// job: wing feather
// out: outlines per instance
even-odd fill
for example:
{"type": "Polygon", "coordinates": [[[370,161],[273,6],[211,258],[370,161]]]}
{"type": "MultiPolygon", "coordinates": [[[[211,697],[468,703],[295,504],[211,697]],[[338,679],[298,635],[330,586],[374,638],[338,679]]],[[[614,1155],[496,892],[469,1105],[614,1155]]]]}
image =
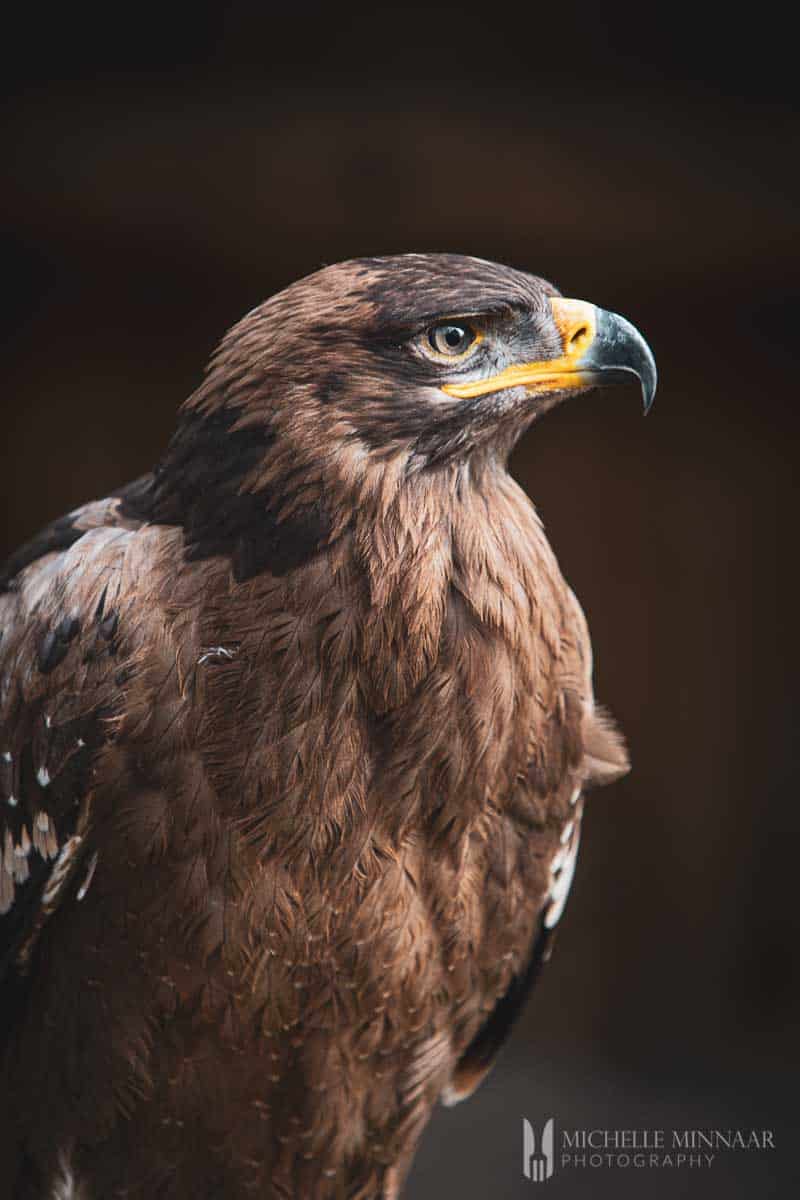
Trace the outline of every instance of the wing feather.
{"type": "Polygon", "coordinates": [[[580,840],[584,788],[612,782],[628,772],[629,761],[624,741],[608,713],[582,701],[576,692],[564,691],[563,721],[551,730],[554,745],[538,748],[544,752],[532,758],[530,783],[543,794],[549,794],[554,812],[561,813],[561,831],[549,854],[549,885],[543,899],[538,926],[522,970],[513,976],[508,987],[459,1059],[442,1099],[445,1104],[452,1105],[470,1096],[484,1079],[514,1028],[527,1000],[552,952],[557,925],[564,911],[574,876],[580,840]],[[552,775],[547,769],[547,764],[557,764],[552,775]],[[564,769],[571,762],[572,770],[564,769]]]}
{"type": "Polygon", "coordinates": [[[109,739],[119,697],[115,603],[120,584],[121,538],[130,537],[131,522],[119,519],[117,499],[90,504],[55,522],[0,569],[0,994],[5,1030],[43,927],[67,899],[75,903],[96,860],[91,834],[92,769],[101,748],[109,739]]]}

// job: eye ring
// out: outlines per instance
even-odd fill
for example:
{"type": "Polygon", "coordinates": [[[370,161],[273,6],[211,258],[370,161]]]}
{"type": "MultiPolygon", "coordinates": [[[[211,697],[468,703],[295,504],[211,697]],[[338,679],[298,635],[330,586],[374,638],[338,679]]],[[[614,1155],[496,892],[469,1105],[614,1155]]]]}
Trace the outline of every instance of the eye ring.
{"type": "Polygon", "coordinates": [[[429,328],[426,335],[429,348],[439,356],[453,359],[463,357],[481,340],[481,335],[468,321],[455,320],[439,321],[429,328]]]}

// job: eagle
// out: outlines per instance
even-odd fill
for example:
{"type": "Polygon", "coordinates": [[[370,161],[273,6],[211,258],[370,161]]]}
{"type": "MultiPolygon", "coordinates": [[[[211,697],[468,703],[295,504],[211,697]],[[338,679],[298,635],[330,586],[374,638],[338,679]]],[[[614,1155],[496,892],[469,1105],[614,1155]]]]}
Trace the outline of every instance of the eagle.
{"type": "Polygon", "coordinates": [[[585,791],[629,770],[624,740],[593,696],[591,644],[582,610],[563,578],[532,503],[506,470],[518,437],[555,405],[594,386],[638,378],[647,409],[657,384],[652,352],[631,323],[525,272],[460,254],[404,254],[330,264],[258,305],[224,336],[154,472],[57,520],[9,559],[0,574],[0,1163],[1,1193],[17,1200],[183,1200],[396,1198],[433,1107],[469,1096],[490,1069],[548,955],[575,868],[585,791]]]}

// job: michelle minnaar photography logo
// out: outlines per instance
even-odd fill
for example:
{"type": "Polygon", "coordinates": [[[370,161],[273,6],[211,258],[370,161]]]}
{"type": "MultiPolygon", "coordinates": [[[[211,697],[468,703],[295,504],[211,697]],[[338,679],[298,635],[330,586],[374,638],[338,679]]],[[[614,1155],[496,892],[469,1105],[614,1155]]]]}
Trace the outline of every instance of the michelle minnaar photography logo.
{"type": "Polygon", "coordinates": [[[768,1152],[775,1149],[774,1132],[768,1129],[662,1129],[557,1128],[554,1117],[546,1118],[539,1127],[523,1116],[522,1123],[523,1157],[523,1176],[533,1183],[541,1183],[551,1178],[556,1170],[610,1169],[709,1169],[722,1154],[735,1153],[768,1152]]]}
{"type": "Polygon", "coordinates": [[[554,1168],[553,1162],[554,1154],[554,1119],[550,1118],[545,1122],[538,1140],[535,1132],[529,1121],[523,1117],[523,1174],[533,1182],[542,1182],[552,1176],[554,1168]]]}

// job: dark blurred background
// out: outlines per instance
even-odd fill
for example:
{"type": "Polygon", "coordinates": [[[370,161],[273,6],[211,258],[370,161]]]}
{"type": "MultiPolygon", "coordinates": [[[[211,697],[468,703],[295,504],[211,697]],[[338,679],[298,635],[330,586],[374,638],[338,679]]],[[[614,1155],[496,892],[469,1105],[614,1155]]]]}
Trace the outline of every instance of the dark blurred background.
{"type": "Polygon", "coordinates": [[[409,1183],[410,1197],[523,1197],[520,1119],[554,1116],[562,1126],[775,1128],[777,1152],[721,1156],[710,1170],[559,1171],[548,1186],[565,1197],[798,1195],[792,1125],[798,1064],[798,856],[795,449],[797,436],[798,245],[794,39],[766,12],[758,19],[612,7],[384,8],[365,14],[336,7],[197,6],[192,7],[33,10],[5,32],[2,319],[1,556],[56,515],[145,471],[157,456],[215,341],[234,320],[268,294],[324,263],[360,254],[433,249],[474,253],[546,275],[564,291],[626,314],[645,332],[658,358],[662,381],[653,414],[643,422],[633,392],[593,394],[553,412],[516,451],[514,470],[541,510],[564,571],[585,607],[594,637],[597,695],[615,711],[630,741],[635,771],[622,783],[591,798],[582,858],[554,960],[502,1061],[474,1101],[435,1116],[409,1183]]]}

